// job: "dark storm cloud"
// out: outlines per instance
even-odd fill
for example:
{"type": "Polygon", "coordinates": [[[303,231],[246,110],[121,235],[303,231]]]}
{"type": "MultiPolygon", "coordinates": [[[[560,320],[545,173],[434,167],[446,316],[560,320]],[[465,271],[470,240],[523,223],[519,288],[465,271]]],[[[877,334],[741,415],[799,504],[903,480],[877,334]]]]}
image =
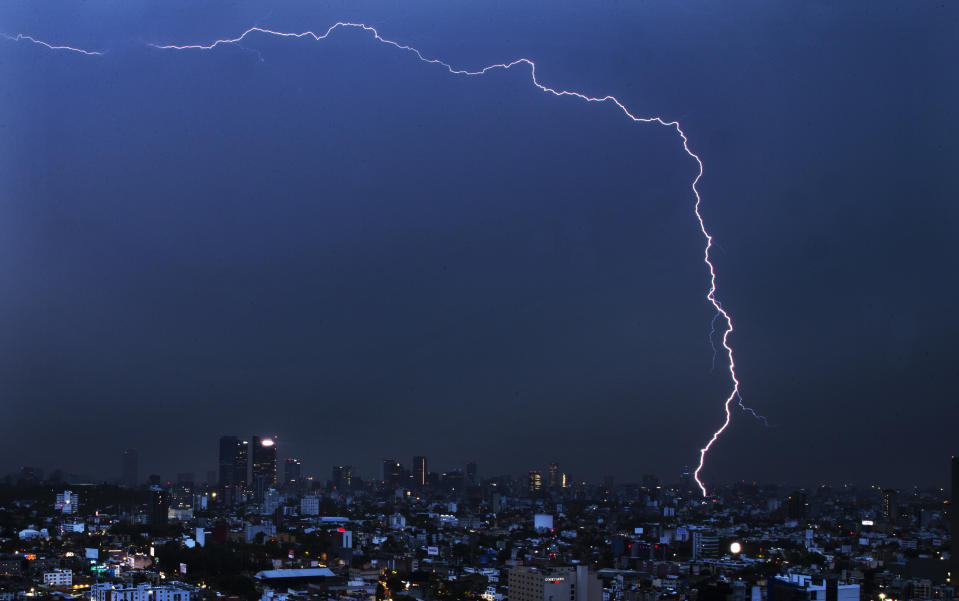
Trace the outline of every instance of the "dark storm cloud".
{"type": "MultiPolygon", "coordinates": [[[[307,471],[325,478],[332,463],[353,463],[372,476],[378,458],[426,453],[438,470],[477,459],[484,473],[516,471],[557,459],[577,477],[678,471],[719,423],[727,383],[721,362],[711,375],[701,236],[691,213],[693,164],[670,129],[630,124],[614,109],[544,96],[519,71],[461,80],[349,31],[322,43],[259,38],[212,53],[162,53],[138,41],[202,41],[237,33],[264,15],[209,5],[202,13],[134,5],[106,20],[97,5],[41,22],[30,6],[5,7],[7,26],[114,51],[100,59],[59,55],[16,44],[2,46],[3,107],[0,319],[6,342],[0,351],[8,446],[2,469],[33,463],[113,476],[122,446],[138,445],[144,472],[212,469],[218,434],[280,433],[280,454],[302,455],[307,471]]],[[[769,431],[739,415],[709,463],[709,477],[763,479],[846,478],[939,481],[956,411],[953,339],[955,187],[944,175],[957,156],[943,132],[955,131],[955,82],[940,71],[953,10],[871,8],[862,12],[741,5],[712,15],[660,6],[581,13],[567,5],[545,16],[530,7],[458,8],[424,4],[404,15],[387,6],[278,9],[267,18],[277,29],[323,28],[341,17],[375,23],[395,38],[469,67],[523,55],[537,59],[543,80],[596,94],[615,93],[639,113],[681,119],[705,165],[704,214],[716,238],[721,298],[736,318],[735,342],[746,398],[777,425],[769,431]],[[906,444],[889,444],[905,432],[923,432],[906,444]]]]}

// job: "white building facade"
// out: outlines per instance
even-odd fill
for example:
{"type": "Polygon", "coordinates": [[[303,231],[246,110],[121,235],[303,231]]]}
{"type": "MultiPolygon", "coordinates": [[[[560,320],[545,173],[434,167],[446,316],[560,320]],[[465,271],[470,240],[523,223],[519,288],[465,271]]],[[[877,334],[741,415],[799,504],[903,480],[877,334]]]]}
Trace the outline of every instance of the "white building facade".
{"type": "Polygon", "coordinates": [[[43,581],[44,585],[53,586],[72,586],[72,570],[55,570],[51,572],[47,572],[43,574],[43,581]]]}

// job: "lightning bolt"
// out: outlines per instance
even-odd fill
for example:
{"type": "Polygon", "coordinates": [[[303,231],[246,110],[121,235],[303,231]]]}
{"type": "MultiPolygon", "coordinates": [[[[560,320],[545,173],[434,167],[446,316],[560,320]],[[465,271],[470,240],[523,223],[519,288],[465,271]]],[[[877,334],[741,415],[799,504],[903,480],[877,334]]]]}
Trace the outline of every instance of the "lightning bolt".
{"type": "MultiPolygon", "coordinates": [[[[414,54],[421,62],[445,68],[451,75],[468,76],[479,76],[495,70],[507,70],[517,67],[528,67],[531,83],[541,91],[559,97],[571,97],[590,103],[615,105],[631,122],[658,125],[674,129],[681,140],[685,152],[697,164],[697,172],[690,185],[695,200],[694,214],[705,240],[703,259],[709,274],[709,286],[705,297],[715,311],[709,340],[715,354],[714,334],[716,321],[720,319],[726,324],[720,341],[728,361],[728,372],[732,387],[723,404],[724,420],[700,450],[699,463],[693,475],[703,495],[707,496],[707,490],[700,477],[707,454],[730,424],[732,417],[731,406],[734,400],[743,410],[764,421],[763,417],[743,404],[740,394],[740,382],[737,375],[733,349],[728,340],[734,329],[732,317],[717,299],[717,274],[711,257],[714,241],[705,224],[701,211],[702,198],[697,187],[703,175],[703,161],[690,148],[688,136],[676,120],[668,121],[658,116],[645,117],[635,115],[615,95],[591,96],[580,92],[550,87],[537,79],[535,62],[527,58],[489,65],[476,70],[461,69],[441,60],[426,56],[417,48],[382,37],[374,27],[360,23],[337,22],[320,34],[310,31],[297,33],[277,31],[258,26],[250,27],[235,38],[219,39],[209,44],[169,45],[147,44],[157,49],[182,51],[191,50],[211,50],[224,45],[238,45],[251,34],[261,34],[284,38],[311,38],[315,41],[326,40],[336,29],[357,29],[372,35],[377,42],[414,54]]],[[[28,40],[54,50],[67,50],[87,55],[103,55],[98,51],[91,51],[65,46],[55,46],[19,33],[16,37],[3,36],[15,41],[28,40]]]]}
{"type": "Polygon", "coordinates": [[[106,53],[103,51],[94,51],[63,45],[55,45],[35,38],[31,36],[18,33],[15,37],[7,34],[0,34],[8,40],[16,42],[23,41],[28,41],[45,47],[52,50],[62,50],[92,56],[101,56],[106,53]]]}

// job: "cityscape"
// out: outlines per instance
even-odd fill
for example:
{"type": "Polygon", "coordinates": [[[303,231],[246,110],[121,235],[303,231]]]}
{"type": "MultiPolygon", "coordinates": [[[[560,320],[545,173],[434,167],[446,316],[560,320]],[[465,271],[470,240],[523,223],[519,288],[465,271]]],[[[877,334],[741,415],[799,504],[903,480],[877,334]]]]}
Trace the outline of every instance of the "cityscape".
{"type": "Polygon", "coordinates": [[[593,483],[570,478],[557,463],[519,475],[487,476],[476,461],[438,474],[427,456],[413,456],[409,464],[387,457],[377,478],[361,479],[348,464],[332,466],[327,477],[310,476],[298,458],[285,457],[273,436],[224,436],[218,440],[217,468],[200,477],[189,471],[166,481],[158,474],[140,475],[137,449],[122,450],[117,477],[105,482],[86,482],[60,472],[25,466],[0,484],[0,575],[4,598],[196,601],[206,598],[291,601],[314,599],[362,600],[517,599],[524,601],[656,601],[673,599],[721,601],[870,601],[954,598],[959,516],[948,503],[959,491],[959,458],[951,458],[951,490],[918,487],[908,490],[847,484],[798,487],[739,482],[720,487],[704,498],[687,470],[673,478],[647,474],[629,483],[609,477],[593,483]]]}
{"type": "Polygon", "coordinates": [[[694,0],[508,0],[139,0],[10,0],[0,3],[0,577],[0,601],[959,601],[959,310],[959,209],[957,2],[694,0]]]}

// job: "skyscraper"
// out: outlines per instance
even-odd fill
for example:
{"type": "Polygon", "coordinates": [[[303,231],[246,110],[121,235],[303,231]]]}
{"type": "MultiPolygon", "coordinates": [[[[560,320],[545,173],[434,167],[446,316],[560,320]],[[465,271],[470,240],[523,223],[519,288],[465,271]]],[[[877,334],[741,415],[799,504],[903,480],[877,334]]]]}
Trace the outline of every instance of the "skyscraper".
{"type": "Polygon", "coordinates": [[[427,458],[424,456],[413,456],[412,468],[414,481],[414,486],[421,487],[425,486],[427,481],[427,458]]]}
{"type": "Polygon", "coordinates": [[[296,489],[302,485],[301,476],[301,460],[294,458],[287,458],[284,463],[284,485],[292,489],[296,489]]]}
{"type": "Polygon", "coordinates": [[[223,489],[233,485],[233,466],[236,461],[236,451],[241,442],[234,436],[220,436],[220,446],[219,461],[216,463],[219,470],[217,485],[223,489]]]}
{"type": "Polygon", "coordinates": [[[221,436],[219,440],[218,483],[218,487],[223,490],[235,484],[235,466],[239,445],[239,441],[236,436],[221,436]]]}
{"type": "Polygon", "coordinates": [[[276,458],[277,454],[275,442],[272,438],[261,438],[258,436],[252,436],[252,448],[253,461],[252,476],[255,483],[259,481],[258,477],[262,477],[262,482],[265,488],[275,488],[277,479],[277,465],[276,458]]]}
{"type": "Polygon", "coordinates": [[[239,441],[236,451],[234,463],[234,468],[233,485],[238,489],[247,489],[249,482],[249,441],[239,441]]]}
{"type": "Polygon", "coordinates": [[[384,459],[382,464],[383,468],[383,484],[389,488],[394,488],[398,486],[402,483],[403,471],[403,465],[394,459],[384,459]]]}
{"type": "Polygon", "coordinates": [[[471,461],[466,464],[466,480],[468,485],[474,486],[478,484],[478,469],[476,461],[471,461]]]}
{"type": "Polygon", "coordinates": [[[560,477],[559,466],[557,462],[552,462],[549,467],[549,474],[548,485],[551,490],[556,489],[560,487],[560,477]]]}
{"type": "Polygon", "coordinates": [[[169,498],[166,491],[158,487],[153,487],[151,490],[151,501],[149,507],[149,512],[148,517],[150,525],[166,525],[168,521],[169,498]]]}
{"type": "Polygon", "coordinates": [[[129,488],[135,488],[138,484],[138,454],[136,449],[128,448],[122,452],[121,469],[121,480],[123,485],[129,488]]]}
{"type": "Polygon", "coordinates": [[[791,520],[801,520],[806,518],[808,505],[806,492],[800,490],[792,493],[786,500],[786,517],[791,520]]]}
{"type": "Polygon", "coordinates": [[[534,495],[540,493],[542,490],[543,484],[542,473],[538,470],[529,470],[527,480],[527,486],[529,493],[534,495]]]}
{"type": "Polygon", "coordinates": [[[894,489],[883,489],[882,494],[882,512],[884,520],[888,523],[893,524],[898,520],[898,491],[894,489]]]}
{"type": "Polygon", "coordinates": [[[229,503],[238,501],[242,492],[247,488],[248,480],[247,474],[248,466],[248,442],[239,440],[236,436],[227,436],[220,437],[219,443],[218,478],[217,486],[222,491],[224,502],[229,503]]]}
{"type": "Polygon", "coordinates": [[[352,466],[344,465],[339,466],[334,466],[332,473],[332,485],[338,490],[349,490],[352,486],[352,466]]]}

